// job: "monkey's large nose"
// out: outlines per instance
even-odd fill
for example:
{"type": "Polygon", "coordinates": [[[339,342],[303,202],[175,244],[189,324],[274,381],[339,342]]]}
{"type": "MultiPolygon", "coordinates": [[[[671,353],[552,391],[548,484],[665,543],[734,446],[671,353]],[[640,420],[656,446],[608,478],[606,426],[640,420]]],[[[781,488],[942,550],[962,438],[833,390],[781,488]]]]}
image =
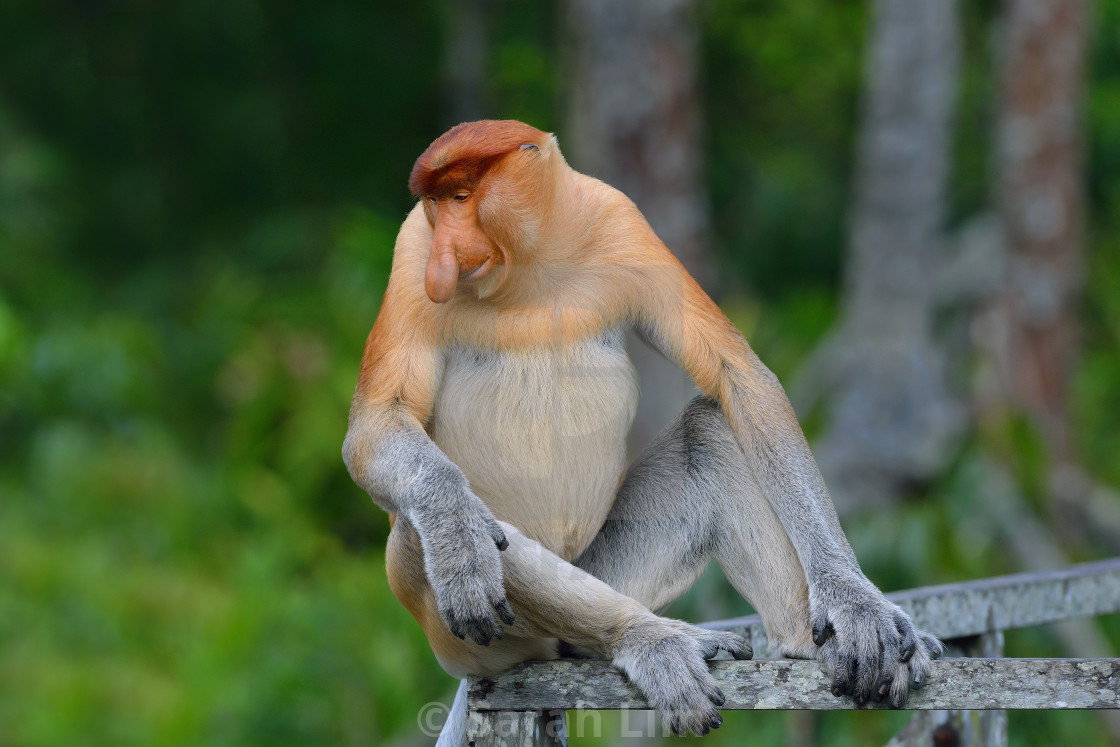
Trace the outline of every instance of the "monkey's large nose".
{"type": "Polygon", "coordinates": [[[459,265],[452,242],[433,241],[433,247],[428,260],[425,277],[425,290],[430,300],[436,303],[444,303],[450,300],[454,294],[459,275],[459,265]]]}

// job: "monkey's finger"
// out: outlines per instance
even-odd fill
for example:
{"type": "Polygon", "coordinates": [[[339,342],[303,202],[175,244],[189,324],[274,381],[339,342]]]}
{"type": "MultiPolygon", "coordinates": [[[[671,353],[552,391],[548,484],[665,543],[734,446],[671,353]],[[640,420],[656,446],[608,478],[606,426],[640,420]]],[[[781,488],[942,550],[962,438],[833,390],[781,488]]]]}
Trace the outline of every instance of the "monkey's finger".
{"type": "Polygon", "coordinates": [[[815,645],[822,646],[836,633],[831,623],[825,618],[814,625],[813,632],[813,641],[815,645]]]}
{"type": "Polygon", "coordinates": [[[753,651],[750,645],[739,635],[728,632],[704,632],[695,638],[701,649],[701,654],[704,659],[713,659],[721,650],[728,652],[737,660],[748,660],[752,658],[753,651]]]}
{"type": "Polygon", "coordinates": [[[492,613],[486,617],[486,623],[492,636],[493,640],[500,640],[504,637],[505,629],[500,619],[492,613]]]}
{"type": "Polygon", "coordinates": [[[498,524],[494,521],[491,521],[489,529],[492,537],[498,550],[503,552],[508,546],[508,541],[504,532],[498,524]]]}
{"type": "Polygon", "coordinates": [[[892,686],[892,690],[890,704],[892,708],[901,709],[905,704],[908,684],[905,686],[892,686]]]}
{"type": "Polygon", "coordinates": [[[854,702],[858,705],[862,705],[873,699],[880,678],[882,658],[881,653],[877,652],[858,662],[852,689],[852,695],[854,702]]]}
{"type": "Polygon", "coordinates": [[[707,700],[717,707],[724,704],[726,700],[725,696],[718,686],[703,662],[694,660],[689,662],[688,668],[700,690],[700,691],[707,700]]]}
{"type": "Polygon", "coordinates": [[[507,625],[513,625],[515,621],[515,616],[513,611],[508,602],[505,598],[502,598],[494,603],[494,607],[502,621],[507,625]]]}
{"type": "Polygon", "coordinates": [[[504,630],[496,618],[491,615],[475,619],[468,627],[471,639],[476,643],[482,646],[488,646],[492,640],[501,640],[504,634],[504,630]]]}
{"type": "Polygon", "coordinates": [[[707,735],[712,729],[719,728],[723,722],[719,712],[711,705],[704,707],[696,704],[691,712],[687,711],[675,711],[666,717],[667,725],[673,733],[679,736],[687,736],[689,731],[698,736],[707,735]]]}
{"type": "MultiPolygon", "coordinates": [[[[739,660],[750,660],[753,656],[753,649],[749,643],[739,635],[729,633],[720,636],[716,642],[717,646],[717,650],[722,650],[731,654],[734,659],[739,660]]],[[[703,658],[712,658],[716,653],[714,650],[711,655],[703,658]]]]}
{"type": "Polygon", "coordinates": [[[905,663],[909,662],[916,650],[916,641],[907,633],[903,640],[899,660],[900,663],[905,663]]]}
{"type": "MultiPolygon", "coordinates": [[[[706,715],[702,720],[692,725],[690,730],[697,736],[706,736],[711,730],[719,728],[723,723],[722,718],[717,712],[713,712],[706,715]]],[[[674,732],[679,736],[687,736],[689,729],[683,721],[679,721],[674,722],[678,724],[679,730],[674,732]]]]}
{"type": "Polygon", "coordinates": [[[844,657],[837,664],[831,689],[832,694],[836,697],[840,697],[851,693],[853,688],[856,670],[856,663],[853,657],[844,657]]]}
{"type": "Polygon", "coordinates": [[[453,610],[449,608],[440,608],[440,614],[447,625],[451,633],[461,640],[465,639],[467,631],[463,623],[459,621],[453,610]]]}
{"type": "Polygon", "coordinates": [[[916,691],[922,688],[925,683],[925,675],[923,671],[913,671],[910,676],[908,685],[910,689],[916,691]]]}
{"type": "Polygon", "coordinates": [[[891,675],[887,675],[880,679],[876,688],[874,698],[876,702],[881,702],[887,697],[890,692],[894,677],[891,675]]]}
{"type": "Polygon", "coordinates": [[[939,659],[943,653],[943,646],[942,642],[933,636],[925,633],[919,633],[922,641],[932,659],[939,659]]]}
{"type": "Polygon", "coordinates": [[[690,657],[687,661],[687,669],[699,690],[708,703],[703,705],[697,704],[699,710],[704,712],[704,717],[691,725],[692,730],[698,734],[706,733],[709,729],[719,727],[715,722],[720,719],[718,713],[711,706],[720,707],[726,702],[726,697],[712,676],[705,662],[701,659],[690,657]]]}
{"type": "Polygon", "coordinates": [[[488,646],[491,641],[501,639],[504,633],[504,629],[493,613],[485,613],[474,617],[469,613],[458,614],[452,606],[440,608],[440,613],[451,633],[461,640],[469,639],[480,646],[488,646]]]}
{"type": "Polygon", "coordinates": [[[714,718],[700,724],[693,729],[694,734],[698,736],[705,736],[713,729],[718,728],[722,723],[722,718],[717,714],[714,718]]]}
{"type": "Polygon", "coordinates": [[[900,612],[896,612],[895,617],[895,626],[900,636],[899,647],[900,653],[898,661],[902,663],[908,662],[911,658],[916,650],[917,642],[913,626],[907,618],[900,612]]]}

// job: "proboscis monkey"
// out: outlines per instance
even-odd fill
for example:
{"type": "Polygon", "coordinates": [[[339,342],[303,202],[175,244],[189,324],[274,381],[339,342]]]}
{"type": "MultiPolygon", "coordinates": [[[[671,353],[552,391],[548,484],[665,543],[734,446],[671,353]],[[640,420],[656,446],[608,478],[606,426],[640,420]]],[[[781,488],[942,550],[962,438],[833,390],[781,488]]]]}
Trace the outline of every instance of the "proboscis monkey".
{"type": "Polygon", "coordinates": [[[554,137],[518,121],[483,121],[458,125],[435,141],[417,160],[408,184],[419,200],[400,228],[386,296],[366,345],[342,454],[354,480],[395,518],[385,554],[391,588],[422,626],[441,665],[453,676],[495,673],[525,659],[555,658],[559,640],[595,652],[621,668],[678,733],[704,733],[722,723],[716,707],[724,701],[704,662],[721,650],[749,659],[751,648],[734,634],[705,630],[655,614],[687,589],[712,558],[763,618],[772,654],[820,660],[837,694],[904,704],[908,687],[919,687],[941,644],[921,631],[864,576],[842,531],[834,507],[784,391],[741,336],[653,232],[637,208],[621,192],[569,168],[554,137]],[[629,329],[683,368],[703,393],[627,468],[625,442],[639,392],[623,341],[629,329]]]}

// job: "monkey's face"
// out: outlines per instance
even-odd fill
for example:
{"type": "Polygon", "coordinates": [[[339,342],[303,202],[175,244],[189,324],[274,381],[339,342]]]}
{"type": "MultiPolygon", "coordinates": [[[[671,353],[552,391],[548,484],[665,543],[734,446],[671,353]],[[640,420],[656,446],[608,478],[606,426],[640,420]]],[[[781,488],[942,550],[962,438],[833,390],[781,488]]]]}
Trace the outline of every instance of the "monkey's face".
{"type": "Polygon", "coordinates": [[[450,301],[459,282],[476,282],[489,275],[501,260],[501,254],[496,244],[488,235],[479,219],[479,204],[482,198],[480,193],[462,189],[445,198],[426,197],[425,208],[433,227],[433,239],[425,276],[425,289],[428,296],[435,304],[450,301]]]}
{"type": "Polygon", "coordinates": [[[460,283],[475,285],[479,298],[486,297],[503,284],[505,273],[493,273],[497,267],[530,261],[543,215],[549,213],[554,178],[547,167],[556,144],[547,134],[520,122],[488,120],[456,126],[439,138],[418,158],[409,181],[410,190],[423,201],[425,212],[434,234],[425,274],[425,292],[435,304],[450,301],[460,283]]]}

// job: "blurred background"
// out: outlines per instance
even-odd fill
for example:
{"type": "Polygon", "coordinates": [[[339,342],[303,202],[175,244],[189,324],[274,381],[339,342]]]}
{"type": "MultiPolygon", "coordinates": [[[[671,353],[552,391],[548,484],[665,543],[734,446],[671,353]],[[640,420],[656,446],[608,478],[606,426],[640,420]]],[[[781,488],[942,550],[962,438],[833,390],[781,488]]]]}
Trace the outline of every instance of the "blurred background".
{"type": "MultiPolygon", "coordinates": [[[[414,158],[451,124],[480,117],[517,118],[556,134],[571,164],[626,191],[785,383],[825,472],[851,540],[869,576],[887,590],[1070,564],[1120,553],[1120,124],[1120,4],[1085,0],[538,0],[270,3],[253,0],[7,0],[0,4],[0,745],[430,745],[416,720],[423,703],[449,699],[456,684],[439,669],[418,627],[389,592],[382,565],[387,518],[348,478],[339,455],[363,343],[381,302],[396,230],[412,203],[405,183],[414,158]]],[[[734,713],[704,744],[883,744],[907,714],[734,713]]],[[[1114,617],[1008,634],[1007,656],[1101,656],[1118,650],[1120,622],[1114,617]]],[[[1011,713],[1012,744],[1116,744],[1120,725],[1090,713],[1011,713]]],[[[634,431],[637,446],[677,411],[689,388],[648,354],[639,359],[645,389],[669,393],[647,402],[634,431]]],[[[702,621],[749,612],[717,574],[708,574],[671,613],[702,621]]]]}

